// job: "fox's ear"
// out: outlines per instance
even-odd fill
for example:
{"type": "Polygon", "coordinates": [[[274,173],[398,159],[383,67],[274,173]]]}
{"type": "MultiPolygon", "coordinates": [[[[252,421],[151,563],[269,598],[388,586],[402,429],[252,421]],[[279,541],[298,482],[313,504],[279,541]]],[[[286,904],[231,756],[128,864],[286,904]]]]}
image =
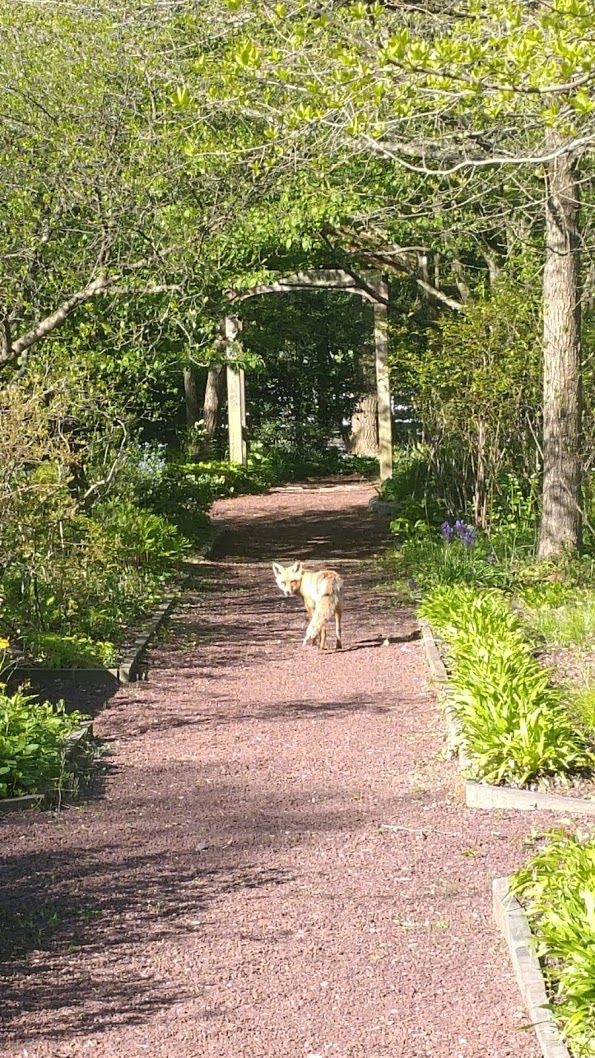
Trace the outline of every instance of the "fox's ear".
{"type": "Polygon", "coordinates": [[[284,571],[283,567],[278,563],[273,561],[272,566],[273,570],[276,575],[282,575],[284,571]]]}
{"type": "Polygon", "coordinates": [[[296,572],[294,573],[299,574],[303,572],[303,563],[296,561],[291,568],[291,572],[296,572]]]}

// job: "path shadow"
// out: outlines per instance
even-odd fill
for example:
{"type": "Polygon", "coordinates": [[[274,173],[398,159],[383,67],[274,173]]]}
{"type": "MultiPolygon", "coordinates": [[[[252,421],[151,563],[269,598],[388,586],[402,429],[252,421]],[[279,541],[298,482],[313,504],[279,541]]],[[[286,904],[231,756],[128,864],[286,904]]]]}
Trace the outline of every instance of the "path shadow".
{"type": "MultiPolygon", "coordinates": [[[[126,1025],[142,1024],[153,1015],[203,994],[207,983],[198,971],[180,988],[180,975],[163,966],[161,953],[166,942],[181,952],[190,950],[200,966],[200,946],[212,944],[210,907],[233,900],[238,893],[262,891],[264,900],[272,889],[296,884],[292,870],[266,865],[279,860],[279,851],[320,834],[354,830],[367,825],[366,813],[382,811],[375,801],[366,812],[360,804],[337,810],[343,791],[328,789],[326,799],[313,801],[309,790],[296,800],[295,791],[273,797],[270,791],[251,796],[243,782],[208,782],[199,767],[172,761],[159,771],[158,782],[143,769],[125,768],[121,777],[128,794],[123,814],[105,842],[90,841],[85,828],[61,830],[60,846],[4,856],[0,894],[0,975],[3,979],[1,1017],[5,1038],[15,1042],[87,1036],[126,1025]]],[[[282,942],[282,927],[272,930],[264,917],[266,944],[282,942]]],[[[239,929],[232,912],[223,929],[235,938],[239,929]]],[[[399,798],[394,798],[389,811],[398,811],[399,798]]],[[[214,1016],[218,1011],[212,1007],[200,1016],[214,1016]]],[[[205,1004],[212,1003],[212,992],[205,992],[205,1004]]]]}
{"type": "Polygon", "coordinates": [[[373,557],[384,544],[388,536],[388,520],[371,515],[361,503],[348,502],[341,509],[296,511],[296,514],[276,514],[272,519],[270,510],[266,507],[259,513],[236,514],[232,520],[222,519],[225,532],[218,554],[239,559],[243,562],[270,560],[285,561],[292,559],[328,561],[334,559],[364,559],[373,557]]]}
{"type": "MultiPolygon", "coordinates": [[[[138,956],[150,936],[151,945],[158,945],[171,937],[201,932],[203,915],[211,903],[239,890],[283,885],[291,879],[286,871],[232,863],[209,866],[191,863],[187,854],[126,853],[109,844],[92,849],[73,848],[6,859],[0,911],[0,974],[3,978],[1,1020],[5,1033],[21,1014],[44,1016],[27,1020],[25,1036],[29,1040],[36,1036],[60,1039],[70,1035],[86,1035],[126,1024],[140,1024],[154,1013],[184,1000],[185,994],[154,966],[138,956]]],[[[186,997],[196,996],[197,981],[190,983],[186,997]]]]}
{"type": "Polygon", "coordinates": [[[333,696],[321,701],[306,698],[281,700],[261,706],[257,700],[244,699],[239,707],[236,694],[217,695],[212,698],[190,703],[177,683],[170,705],[165,706],[159,688],[152,694],[146,691],[142,697],[128,699],[125,713],[113,717],[110,724],[113,739],[121,743],[137,739],[148,732],[165,734],[178,729],[216,729],[227,726],[319,720],[322,724],[325,720],[358,715],[380,716],[394,713],[400,708],[406,710],[419,702],[418,697],[399,695],[395,703],[387,703],[385,694],[346,695],[340,698],[333,696]]]}

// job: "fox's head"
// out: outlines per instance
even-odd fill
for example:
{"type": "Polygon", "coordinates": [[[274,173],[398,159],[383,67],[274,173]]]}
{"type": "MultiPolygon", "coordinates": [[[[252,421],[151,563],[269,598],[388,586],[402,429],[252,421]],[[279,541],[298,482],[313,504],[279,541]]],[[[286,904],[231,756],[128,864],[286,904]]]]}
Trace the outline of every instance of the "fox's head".
{"type": "Polygon", "coordinates": [[[288,567],[284,567],[278,563],[274,562],[273,567],[276,582],[279,588],[285,596],[299,593],[304,570],[302,562],[296,562],[292,565],[288,567]]]}

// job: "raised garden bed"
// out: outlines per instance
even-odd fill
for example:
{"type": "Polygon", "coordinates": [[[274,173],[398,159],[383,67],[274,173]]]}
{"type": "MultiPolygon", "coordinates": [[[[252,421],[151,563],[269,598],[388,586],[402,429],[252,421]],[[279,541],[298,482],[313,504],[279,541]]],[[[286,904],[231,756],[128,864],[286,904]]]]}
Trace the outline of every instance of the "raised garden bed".
{"type": "MultiPolygon", "coordinates": [[[[461,786],[466,805],[473,808],[557,811],[595,818],[595,799],[573,796],[569,794],[530,790],[503,785],[499,786],[467,779],[461,774],[461,786]]],[[[448,747],[450,752],[457,755],[460,769],[464,774],[469,764],[462,741],[460,727],[449,705],[448,694],[448,674],[429,623],[421,618],[419,623],[425,654],[432,677],[441,690],[441,696],[445,711],[448,734],[448,747]]]]}
{"type": "Polygon", "coordinates": [[[509,877],[493,879],[493,906],[495,920],[506,940],[517,982],[540,1047],[543,1058],[570,1058],[570,1054],[563,1040],[552,1013],[548,1006],[549,1001],[541,968],[534,950],[534,943],[528,920],[520,904],[510,890],[509,877]]]}

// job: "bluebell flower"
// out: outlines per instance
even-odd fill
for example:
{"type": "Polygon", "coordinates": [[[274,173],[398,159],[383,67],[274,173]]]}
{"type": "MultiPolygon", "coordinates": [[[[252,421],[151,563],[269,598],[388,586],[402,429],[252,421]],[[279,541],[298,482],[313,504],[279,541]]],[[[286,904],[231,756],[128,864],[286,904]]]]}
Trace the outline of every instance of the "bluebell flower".
{"type": "Polygon", "coordinates": [[[477,532],[475,528],[467,525],[463,519],[458,519],[452,524],[446,521],[441,525],[440,532],[443,539],[446,543],[452,543],[455,539],[459,539],[464,546],[469,547],[473,546],[477,537],[477,532]]]}

